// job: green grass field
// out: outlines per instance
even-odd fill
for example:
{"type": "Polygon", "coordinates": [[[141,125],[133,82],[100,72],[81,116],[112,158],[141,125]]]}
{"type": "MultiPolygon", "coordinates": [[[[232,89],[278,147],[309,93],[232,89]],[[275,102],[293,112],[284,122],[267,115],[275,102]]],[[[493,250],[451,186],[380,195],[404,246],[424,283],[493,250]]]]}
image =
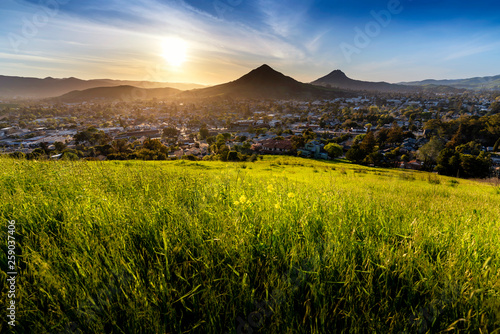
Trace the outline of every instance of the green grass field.
{"type": "Polygon", "coordinates": [[[0,216],[2,220],[2,306],[7,299],[7,222],[15,219],[18,267],[16,327],[9,327],[5,314],[0,321],[2,333],[7,330],[18,333],[423,333],[451,332],[500,333],[500,187],[485,183],[453,179],[425,173],[369,168],[339,162],[330,163],[287,157],[267,157],[254,163],[193,162],[184,161],[164,162],[49,162],[0,159],[0,216]]]}

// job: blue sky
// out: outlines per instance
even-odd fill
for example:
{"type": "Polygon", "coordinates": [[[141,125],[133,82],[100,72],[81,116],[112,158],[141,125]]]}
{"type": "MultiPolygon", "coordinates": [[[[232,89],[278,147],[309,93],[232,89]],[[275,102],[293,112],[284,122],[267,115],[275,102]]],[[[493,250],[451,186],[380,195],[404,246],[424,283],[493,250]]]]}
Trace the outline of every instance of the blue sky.
{"type": "Polygon", "coordinates": [[[303,82],[312,81],[336,69],[341,69],[350,77],[363,80],[396,82],[428,79],[463,78],[500,74],[500,4],[496,1],[474,1],[389,0],[385,1],[311,0],[294,1],[248,0],[3,0],[0,4],[0,74],[39,77],[77,77],[85,79],[104,78],[214,84],[233,80],[264,63],[303,82]],[[165,53],[177,51],[164,43],[172,39],[182,40],[187,49],[185,61],[179,66],[173,66],[166,60],[165,53]]]}

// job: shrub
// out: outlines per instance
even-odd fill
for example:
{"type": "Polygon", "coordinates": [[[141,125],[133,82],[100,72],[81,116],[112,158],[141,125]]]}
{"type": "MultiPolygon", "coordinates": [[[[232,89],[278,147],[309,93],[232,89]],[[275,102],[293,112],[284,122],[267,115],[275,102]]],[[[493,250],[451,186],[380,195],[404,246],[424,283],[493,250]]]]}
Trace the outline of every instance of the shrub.
{"type": "Polygon", "coordinates": [[[26,155],[22,152],[17,151],[17,152],[10,153],[9,155],[11,158],[20,159],[25,159],[26,157],[26,155]]]}
{"type": "Polygon", "coordinates": [[[434,184],[438,185],[442,182],[441,181],[438,176],[430,174],[428,174],[427,179],[427,180],[430,184],[434,184]]]}

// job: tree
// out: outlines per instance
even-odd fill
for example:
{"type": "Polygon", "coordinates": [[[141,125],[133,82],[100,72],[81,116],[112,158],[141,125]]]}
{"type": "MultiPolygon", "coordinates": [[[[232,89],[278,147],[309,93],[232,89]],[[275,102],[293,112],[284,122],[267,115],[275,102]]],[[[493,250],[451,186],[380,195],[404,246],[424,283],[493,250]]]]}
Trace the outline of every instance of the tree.
{"type": "Polygon", "coordinates": [[[464,173],[463,177],[476,178],[484,178],[488,176],[490,172],[491,162],[491,158],[486,152],[482,152],[478,157],[472,155],[464,154],[461,155],[461,161],[460,165],[464,173]]]}
{"type": "Polygon", "coordinates": [[[340,157],[343,153],[343,148],[341,145],[334,143],[328,143],[324,148],[324,149],[328,154],[330,158],[334,159],[340,157]]]}
{"type": "Polygon", "coordinates": [[[98,144],[100,145],[104,145],[111,141],[111,137],[103,132],[94,127],[89,127],[88,129],[77,133],[74,137],[76,144],[82,144],[87,143],[93,146],[94,145],[98,144]]]}
{"type": "Polygon", "coordinates": [[[305,143],[305,139],[301,136],[295,136],[295,135],[291,137],[292,147],[293,150],[296,150],[300,148],[304,147],[305,143]]]}
{"type": "Polygon", "coordinates": [[[364,160],[366,156],[366,152],[361,149],[358,144],[354,144],[347,152],[346,154],[346,158],[350,161],[354,162],[359,164],[360,163],[364,160]]]}
{"type": "Polygon", "coordinates": [[[387,142],[390,143],[394,144],[399,143],[403,141],[404,135],[402,128],[398,126],[393,126],[389,131],[388,133],[387,142]]]}
{"type": "Polygon", "coordinates": [[[460,153],[465,154],[470,154],[476,156],[478,156],[480,154],[481,150],[481,146],[480,144],[475,142],[476,141],[472,141],[465,144],[463,144],[456,147],[455,150],[460,153]]]}
{"type": "Polygon", "coordinates": [[[437,137],[433,137],[428,143],[424,145],[418,150],[417,154],[418,158],[424,162],[424,169],[431,170],[437,159],[440,153],[443,148],[443,144],[437,137]]]}
{"type": "Polygon", "coordinates": [[[26,155],[26,158],[29,160],[43,159],[47,157],[44,150],[40,148],[36,148],[36,149],[26,155]]]}
{"type": "Polygon", "coordinates": [[[199,131],[199,138],[200,140],[204,140],[209,137],[209,131],[206,126],[207,125],[202,125],[202,126],[199,131]]]}
{"type": "Polygon", "coordinates": [[[457,131],[451,139],[446,145],[447,148],[454,148],[467,142],[466,136],[465,136],[463,124],[460,124],[458,129],[457,131]]]}
{"type": "Polygon", "coordinates": [[[72,152],[66,151],[68,152],[64,152],[60,158],[60,160],[69,160],[74,161],[79,160],[79,159],[78,155],[72,152]]]}
{"type": "Polygon", "coordinates": [[[50,143],[43,142],[41,143],[40,144],[40,148],[46,153],[44,154],[48,154],[50,153],[49,144],[50,143]]]}
{"type": "Polygon", "coordinates": [[[17,151],[15,152],[9,154],[9,155],[11,158],[20,159],[25,159],[26,157],[26,156],[23,152],[17,151]]]}
{"type": "Polygon", "coordinates": [[[500,113],[500,100],[498,96],[497,99],[497,100],[491,104],[490,109],[491,110],[491,114],[495,114],[500,113]]]}
{"type": "Polygon", "coordinates": [[[116,139],[118,140],[114,140],[111,145],[114,152],[115,153],[129,153],[131,152],[130,145],[126,139],[116,139]]]}
{"type": "Polygon", "coordinates": [[[302,132],[302,135],[306,142],[310,140],[313,140],[317,138],[317,135],[309,128],[302,132]]]}
{"type": "Polygon", "coordinates": [[[156,139],[149,139],[149,138],[145,140],[143,144],[143,149],[146,149],[151,151],[156,152],[168,153],[168,148],[164,145],[162,144],[160,140],[156,139]]]}
{"type": "Polygon", "coordinates": [[[498,151],[500,147],[500,136],[497,141],[495,143],[493,149],[494,152],[498,152],[498,151]]]}
{"type": "Polygon", "coordinates": [[[380,147],[384,146],[387,140],[389,131],[388,129],[381,129],[377,134],[377,142],[380,147]]]}
{"type": "Polygon", "coordinates": [[[383,160],[384,158],[384,157],[381,152],[375,151],[367,155],[364,160],[364,163],[370,165],[379,166],[383,160]]]}
{"type": "Polygon", "coordinates": [[[436,168],[439,174],[450,176],[455,176],[459,175],[460,163],[460,154],[453,149],[445,148],[440,152],[438,157],[436,161],[437,165],[436,168]]]}
{"type": "Polygon", "coordinates": [[[216,137],[214,136],[209,136],[211,137],[207,137],[207,140],[206,138],[208,144],[211,145],[215,143],[216,141],[216,137]]]}
{"type": "Polygon", "coordinates": [[[67,147],[67,145],[65,143],[61,142],[56,142],[54,143],[55,149],[56,151],[60,152],[64,151],[67,147]]]}
{"type": "Polygon", "coordinates": [[[375,135],[374,137],[373,132],[369,131],[364,137],[360,145],[360,148],[367,154],[369,154],[373,152],[375,148],[376,144],[375,135]]]}
{"type": "Polygon", "coordinates": [[[170,141],[174,142],[177,141],[178,137],[180,132],[174,127],[166,127],[165,129],[164,127],[162,134],[162,138],[163,138],[170,142],[170,141]]]}
{"type": "Polygon", "coordinates": [[[227,160],[230,161],[239,161],[238,152],[236,151],[229,151],[227,156],[227,160]]]}

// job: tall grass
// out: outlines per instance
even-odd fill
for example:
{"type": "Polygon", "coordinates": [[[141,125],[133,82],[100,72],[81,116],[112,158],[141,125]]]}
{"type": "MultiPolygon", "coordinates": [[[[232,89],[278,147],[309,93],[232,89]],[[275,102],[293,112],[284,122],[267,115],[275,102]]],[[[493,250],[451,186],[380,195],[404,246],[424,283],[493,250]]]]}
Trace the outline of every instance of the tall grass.
{"type": "MultiPolygon", "coordinates": [[[[289,158],[270,158],[250,164],[211,162],[47,162],[21,161],[2,158],[0,174],[0,216],[3,221],[16,220],[20,267],[18,279],[18,322],[14,333],[325,333],[339,332],[420,333],[443,331],[492,333],[500,328],[500,273],[499,269],[500,221],[500,194],[489,185],[463,180],[450,186],[449,179],[423,173],[391,171],[289,158]]],[[[2,300],[6,300],[6,281],[2,278],[2,300]]],[[[5,241],[7,229],[3,228],[0,234],[5,241]]],[[[6,267],[6,258],[2,255],[2,269],[6,267]]]]}

